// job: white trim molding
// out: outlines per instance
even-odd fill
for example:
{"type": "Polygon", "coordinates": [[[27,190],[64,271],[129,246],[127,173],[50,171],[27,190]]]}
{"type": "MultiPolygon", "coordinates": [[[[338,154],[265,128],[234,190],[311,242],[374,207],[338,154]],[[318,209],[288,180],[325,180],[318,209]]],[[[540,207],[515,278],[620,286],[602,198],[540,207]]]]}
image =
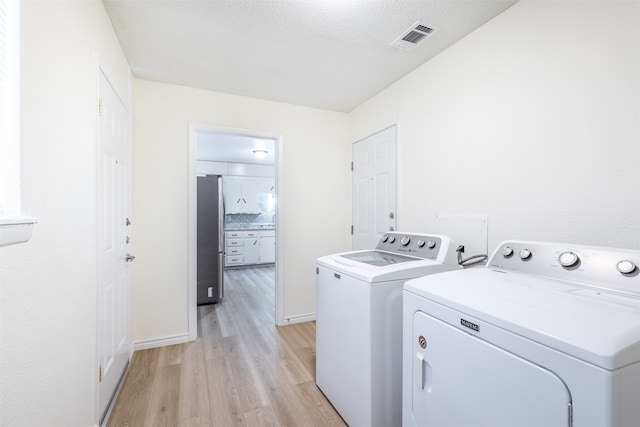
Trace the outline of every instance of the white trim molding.
{"type": "Polygon", "coordinates": [[[148,340],[137,342],[133,344],[134,351],[144,350],[174,345],[186,343],[190,341],[189,336],[190,335],[185,334],[181,335],[171,336],[166,337],[148,340]]]}
{"type": "Polygon", "coordinates": [[[316,320],[316,313],[308,313],[310,314],[299,315],[287,317],[283,319],[283,323],[278,326],[283,326],[314,321],[316,320]]]}

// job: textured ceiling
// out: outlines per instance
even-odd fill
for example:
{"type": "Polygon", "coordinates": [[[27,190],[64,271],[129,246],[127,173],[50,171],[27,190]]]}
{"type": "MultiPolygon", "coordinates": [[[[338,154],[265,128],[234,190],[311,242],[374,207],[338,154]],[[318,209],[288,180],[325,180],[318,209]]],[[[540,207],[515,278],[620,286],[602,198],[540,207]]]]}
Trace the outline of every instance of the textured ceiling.
{"type": "Polygon", "coordinates": [[[300,0],[102,0],[134,74],[139,78],[246,96],[338,111],[348,112],[506,9],[517,1],[511,0],[300,0]],[[436,27],[437,31],[411,51],[402,51],[389,45],[417,21],[436,27]]]}

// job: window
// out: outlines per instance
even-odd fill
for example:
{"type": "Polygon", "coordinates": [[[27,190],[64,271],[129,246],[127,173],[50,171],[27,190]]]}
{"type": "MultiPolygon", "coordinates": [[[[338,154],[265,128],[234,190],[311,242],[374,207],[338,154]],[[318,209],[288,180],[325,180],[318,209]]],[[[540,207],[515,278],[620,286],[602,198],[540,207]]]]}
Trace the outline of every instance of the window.
{"type": "Polygon", "coordinates": [[[35,219],[22,216],[21,211],[20,178],[20,76],[19,33],[19,0],[0,0],[0,246],[29,240],[35,219]]]}

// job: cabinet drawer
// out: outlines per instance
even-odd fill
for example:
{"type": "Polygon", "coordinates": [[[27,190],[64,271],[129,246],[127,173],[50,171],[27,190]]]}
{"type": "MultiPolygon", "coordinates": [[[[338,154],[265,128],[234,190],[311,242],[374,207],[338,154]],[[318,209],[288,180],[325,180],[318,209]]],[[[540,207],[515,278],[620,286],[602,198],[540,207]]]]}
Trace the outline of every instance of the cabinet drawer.
{"type": "Polygon", "coordinates": [[[242,265],[243,263],[243,256],[241,255],[235,255],[231,256],[225,256],[225,266],[242,265]]]}
{"type": "Polygon", "coordinates": [[[225,253],[226,251],[226,255],[230,256],[237,255],[242,255],[243,253],[243,248],[241,247],[227,247],[225,253]]]}
{"type": "Polygon", "coordinates": [[[241,238],[243,237],[242,233],[244,233],[241,231],[226,231],[225,234],[226,239],[234,239],[241,238]]]}
{"type": "Polygon", "coordinates": [[[235,247],[242,247],[243,245],[243,240],[241,239],[227,239],[225,243],[226,248],[235,247]]]}
{"type": "Polygon", "coordinates": [[[228,239],[249,238],[258,236],[260,232],[256,230],[252,230],[248,231],[226,231],[225,235],[227,240],[228,239]]]}

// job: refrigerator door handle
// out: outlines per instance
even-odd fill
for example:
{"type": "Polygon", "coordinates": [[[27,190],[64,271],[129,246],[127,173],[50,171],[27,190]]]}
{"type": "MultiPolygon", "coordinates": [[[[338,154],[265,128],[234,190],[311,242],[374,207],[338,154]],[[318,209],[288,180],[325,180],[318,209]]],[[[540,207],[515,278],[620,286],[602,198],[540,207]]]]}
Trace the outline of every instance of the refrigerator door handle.
{"type": "Polygon", "coordinates": [[[222,252],[218,254],[219,258],[218,283],[218,292],[217,299],[219,300],[223,298],[224,296],[224,257],[225,257],[223,252],[222,252]]]}
{"type": "MultiPolygon", "coordinates": [[[[225,210],[223,192],[223,180],[222,176],[218,176],[217,180],[218,192],[218,252],[224,252],[225,248],[225,210]]],[[[220,264],[221,268],[222,270],[222,264],[220,264]]]]}

